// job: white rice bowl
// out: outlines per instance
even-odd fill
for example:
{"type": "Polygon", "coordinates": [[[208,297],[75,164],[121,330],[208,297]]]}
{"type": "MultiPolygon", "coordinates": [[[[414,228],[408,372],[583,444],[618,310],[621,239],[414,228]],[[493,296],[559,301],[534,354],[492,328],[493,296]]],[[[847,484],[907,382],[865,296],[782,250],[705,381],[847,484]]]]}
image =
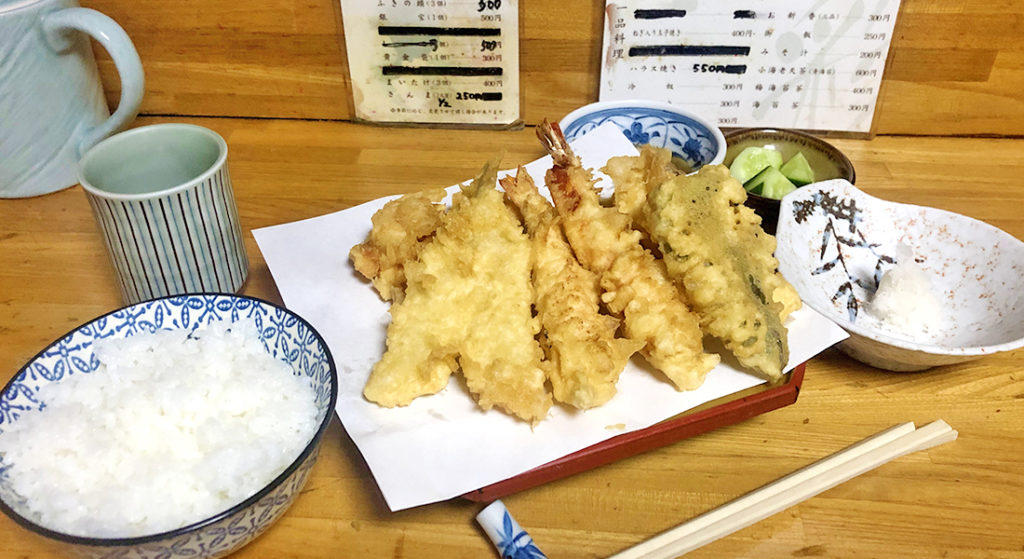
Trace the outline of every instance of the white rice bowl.
{"type": "Polygon", "coordinates": [[[317,456],[322,435],[330,421],[337,395],[337,380],[333,360],[321,337],[305,321],[281,307],[256,299],[234,295],[206,294],[163,298],[122,309],[83,325],[41,352],[11,380],[0,395],[0,508],[25,528],[65,543],[73,554],[98,557],[114,550],[140,557],[160,557],[172,550],[199,558],[220,557],[244,545],[275,521],[298,495],[317,456]]]}
{"type": "Polygon", "coordinates": [[[230,508],[272,481],[297,456],[316,430],[314,393],[307,378],[292,375],[289,365],[270,356],[259,341],[259,334],[252,322],[218,322],[190,333],[185,330],[162,330],[129,338],[98,340],[93,348],[100,364],[93,374],[72,376],[43,387],[38,394],[47,406],[27,414],[0,437],[0,453],[11,466],[9,473],[14,490],[26,498],[40,525],[69,534],[98,537],[132,537],[175,529],[230,508]]]}

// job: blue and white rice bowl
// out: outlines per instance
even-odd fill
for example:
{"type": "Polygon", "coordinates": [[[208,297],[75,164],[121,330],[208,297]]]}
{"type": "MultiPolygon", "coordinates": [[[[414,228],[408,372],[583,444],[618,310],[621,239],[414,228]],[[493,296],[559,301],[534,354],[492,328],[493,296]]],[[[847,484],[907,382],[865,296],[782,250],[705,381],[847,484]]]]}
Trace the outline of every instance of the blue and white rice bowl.
{"type": "Polygon", "coordinates": [[[602,101],[581,107],[569,113],[559,123],[567,140],[571,141],[606,123],[612,123],[620,128],[625,136],[635,145],[648,145],[669,149],[675,158],[679,159],[694,171],[705,165],[723,163],[726,152],[726,142],[723,134],[719,128],[701,116],[671,104],[638,99],[636,100],[602,101]]]}
{"type": "Polygon", "coordinates": [[[297,457],[275,478],[254,494],[226,510],[177,529],[137,537],[101,538],[72,535],[52,530],[35,522],[29,504],[13,490],[9,470],[17,465],[4,464],[0,455],[0,509],[21,526],[56,543],[65,554],[81,557],[130,557],[143,559],[182,556],[204,559],[224,556],[247,544],[274,523],[288,508],[301,491],[318,456],[321,441],[332,417],[338,393],[338,379],[333,359],[324,340],[304,319],[279,306],[256,298],[227,294],[196,294],[171,296],[142,302],[99,317],[75,329],[47,347],[27,363],[7,384],[0,395],[0,436],[21,418],[46,406],[36,396],[42,386],[76,375],[91,375],[100,364],[93,352],[93,341],[152,333],[156,330],[192,330],[219,321],[249,321],[255,325],[263,345],[270,355],[290,366],[281,368],[308,378],[314,394],[316,430],[297,457]]]}

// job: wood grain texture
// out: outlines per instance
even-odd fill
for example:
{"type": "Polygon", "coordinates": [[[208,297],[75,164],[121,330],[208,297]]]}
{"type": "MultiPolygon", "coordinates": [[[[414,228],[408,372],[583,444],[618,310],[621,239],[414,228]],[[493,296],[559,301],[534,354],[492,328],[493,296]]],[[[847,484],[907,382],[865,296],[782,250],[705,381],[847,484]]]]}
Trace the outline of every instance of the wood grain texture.
{"type": "MultiPolygon", "coordinates": [[[[886,373],[857,364],[834,350],[810,360],[801,394],[796,404],[704,435],[505,498],[512,513],[552,558],[603,558],[899,422],[944,419],[961,432],[958,441],[902,458],[692,553],[691,557],[902,557],[1020,558],[1024,549],[1024,350],[918,373],[886,373]]],[[[542,155],[531,129],[508,132],[382,128],[345,123],[227,119],[183,119],[218,130],[228,140],[232,175],[252,268],[243,293],[280,302],[279,294],[251,235],[251,229],[321,215],[385,195],[449,185],[473,176],[488,156],[506,149],[505,166],[522,163],[542,155]]],[[[76,187],[45,197],[0,202],[0,381],[5,381],[35,353],[73,327],[119,306],[117,286],[82,190],[76,187]]],[[[454,558],[497,557],[472,519],[483,505],[457,500],[389,513],[360,454],[336,421],[330,428],[308,487],[276,526],[233,557],[385,557],[454,558]]],[[[1024,240],[1022,139],[879,137],[873,140],[835,140],[858,168],[858,187],[883,198],[953,210],[989,222],[1024,240]],[[985,166],[954,164],[950,161],[987,161],[985,166]]],[[[0,515],[0,559],[56,559],[62,555],[5,517],[0,515]]]]}
{"type": "MultiPolygon", "coordinates": [[[[155,0],[83,0],[83,4],[103,11],[121,23],[136,43],[146,70],[147,85],[142,114],[324,119],[348,120],[352,117],[339,0],[264,0],[244,4],[229,0],[166,2],[155,0]]],[[[974,0],[952,4],[918,0],[903,0],[892,45],[891,62],[881,92],[876,130],[878,134],[953,135],[975,134],[1024,135],[1024,0],[993,2],[974,0]]],[[[598,0],[583,2],[551,2],[544,0],[521,0],[521,64],[523,120],[534,125],[544,118],[557,119],[578,106],[597,100],[604,3],[598,0]]],[[[109,102],[115,104],[119,94],[115,68],[106,54],[98,50],[98,59],[109,102]]]]}

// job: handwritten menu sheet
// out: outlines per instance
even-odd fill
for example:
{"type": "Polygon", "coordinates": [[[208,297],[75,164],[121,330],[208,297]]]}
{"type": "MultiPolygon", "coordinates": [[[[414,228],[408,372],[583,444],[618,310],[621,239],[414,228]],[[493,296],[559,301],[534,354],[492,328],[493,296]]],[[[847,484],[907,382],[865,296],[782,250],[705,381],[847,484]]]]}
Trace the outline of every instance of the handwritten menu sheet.
{"type": "Polygon", "coordinates": [[[846,1],[832,0],[721,0],[713,3],[694,0],[607,0],[600,100],[642,98],[669,102],[692,110],[725,127],[775,127],[869,133],[899,6],[899,0],[846,1]]]}
{"type": "Polygon", "coordinates": [[[381,123],[429,123],[440,124],[509,125],[519,120],[519,67],[518,0],[340,0],[356,119],[381,123]]]}

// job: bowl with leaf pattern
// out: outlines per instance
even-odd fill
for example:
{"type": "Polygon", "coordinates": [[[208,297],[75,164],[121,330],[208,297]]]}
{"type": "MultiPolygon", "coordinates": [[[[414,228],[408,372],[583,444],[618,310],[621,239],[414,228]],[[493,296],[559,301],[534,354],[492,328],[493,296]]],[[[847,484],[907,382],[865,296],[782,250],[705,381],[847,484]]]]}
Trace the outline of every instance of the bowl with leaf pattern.
{"type": "Polygon", "coordinates": [[[783,198],[780,210],[776,254],[782,274],[792,283],[806,304],[844,328],[851,336],[839,344],[839,350],[868,365],[891,371],[914,371],[968,360],[1024,346],[1024,242],[982,221],[941,209],[896,203],[870,196],[841,178],[802,187],[783,198]],[[923,281],[914,290],[896,293],[904,307],[929,318],[926,322],[877,311],[887,274],[913,268],[923,281]]]}
{"type": "Polygon", "coordinates": [[[633,100],[602,101],[586,105],[567,114],[559,123],[566,138],[571,141],[608,122],[617,126],[634,145],[648,145],[669,149],[673,155],[673,162],[686,172],[695,171],[705,165],[723,163],[726,151],[726,141],[720,129],[702,116],[675,105],[667,103],[637,99],[633,100]]]}
{"type": "MultiPolygon", "coordinates": [[[[230,294],[188,294],[153,299],[113,311],[81,325],[47,346],[14,375],[0,394],[0,439],[30,414],[41,412],[46,406],[44,387],[74,377],[104,373],[93,347],[98,341],[148,334],[158,330],[182,330],[193,333],[213,322],[246,321],[255,327],[247,330],[273,358],[286,364],[277,374],[289,374],[306,378],[314,396],[309,416],[315,418],[315,430],[309,440],[296,441],[294,447],[303,449],[295,456],[282,457],[288,465],[272,480],[240,502],[206,518],[198,518],[176,529],[130,537],[96,537],[67,533],[44,522],[35,506],[19,493],[10,473],[19,466],[0,455],[0,510],[25,529],[49,541],[62,556],[95,558],[124,557],[147,559],[186,556],[196,559],[208,559],[227,555],[253,540],[279,519],[299,495],[318,456],[323,435],[332,418],[338,392],[338,379],[332,356],[320,334],[301,317],[282,307],[256,298],[230,294]]],[[[55,492],[62,489],[52,476],[32,482],[52,486],[55,492]]],[[[275,394],[267,411],[272,411],[287,394],[275,394]]],[[[167,498],[164,503],[167,507],[175,499],[167,498]]],[[[169,398],[181,392],[168,391],[169,398]]],[[[82,397],[94,396],[95,389],[82,397]]],[[[110,473],[107,478],[120,479],[110,473]]]]}

